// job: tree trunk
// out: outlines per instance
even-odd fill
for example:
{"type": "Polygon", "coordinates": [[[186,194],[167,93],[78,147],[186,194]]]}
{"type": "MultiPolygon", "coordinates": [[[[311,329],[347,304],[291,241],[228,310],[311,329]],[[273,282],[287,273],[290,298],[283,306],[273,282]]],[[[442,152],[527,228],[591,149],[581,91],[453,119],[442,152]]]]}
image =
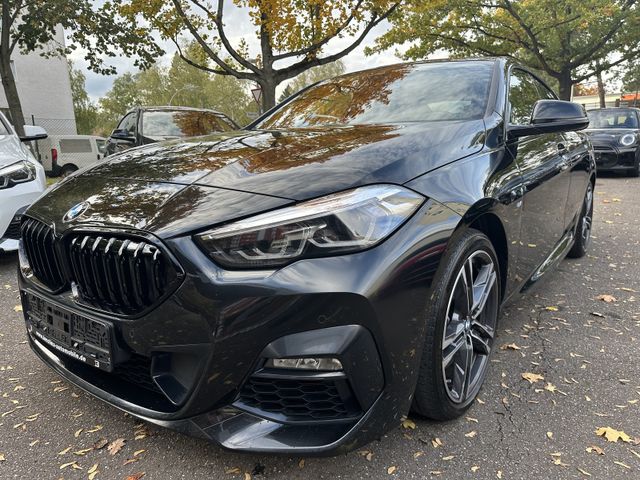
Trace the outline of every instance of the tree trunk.
{"type": "Polygon", "coordinates": [[[605,108],[606,106],[605,90],[602,76],[602,72],[599,71],[596,75],[598,92],[600,107],[601,108],[605,108]]]}
{"type": "Polygon", "coordinates": [[[4,51],[0,63],[0,74],[5,95],[8,105],[13,125],[18,136],[24,136],[24,117],[20,100],[12,69],[10,63],[9,54],[4,55],[4,51]]]}
{"type": "Polygon", "coordinates": [[[564,100],[571,101],[573,82],[571,76],[571,71],[566,70],[561,72],[557,78],[559,83],[559,99],[564,100]]]}
{"type": "Polygon", "coordinates": [[[272,80],[273,81],[264,81],[260,83],[262,90],[262,111],[263,113],[275,106],[276,102],[276,82],[272,80]]]}

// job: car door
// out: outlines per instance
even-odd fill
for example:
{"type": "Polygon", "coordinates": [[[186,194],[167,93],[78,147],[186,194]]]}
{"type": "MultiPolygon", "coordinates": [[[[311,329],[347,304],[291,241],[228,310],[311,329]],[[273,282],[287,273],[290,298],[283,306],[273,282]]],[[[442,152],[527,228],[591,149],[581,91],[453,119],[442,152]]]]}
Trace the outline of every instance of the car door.
{"type": "MultiPolygon", "coordinates": [[[[508,142],[507,149],[514,158],[521,172],[523,185],[521,229],[517,269],[519,279],[524,280],[530,278],[552,253],[563,236],[565,229],[565,210],[569,191],[570,179],[566,161],[563,156],[564,138],[561,133],[549,133],[524,137],[508,142]]],[[[510,125],[520,125],[529,124],[535,103],[545,97],[539,86],[540,82],[528,72],[518,69],[513,69],[509,77],[508,108],[507,117],[510,125]]]]}
{"type": "MultiPolygon", "coordinates": [[[[137,138],[138,126],[138,111],[132,111],[123,117],[116,128],[116,130],[127,131],[131,137],[137,138]]],[[[135,142],[117,139],[111,136],[108,140],[106,151],[107,155],[112,155],[128,149],[135,146],[135,142]]]]}

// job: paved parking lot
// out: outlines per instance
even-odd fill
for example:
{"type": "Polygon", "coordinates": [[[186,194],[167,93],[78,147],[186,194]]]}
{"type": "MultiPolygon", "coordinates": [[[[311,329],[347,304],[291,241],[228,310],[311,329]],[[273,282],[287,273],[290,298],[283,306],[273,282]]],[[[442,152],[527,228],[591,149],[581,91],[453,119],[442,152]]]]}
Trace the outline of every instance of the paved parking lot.
{"type": "Polygon", "coordinates": [[[297,458],[229,453],[214,445],[142,423],[64,383],[33,355],[26,344],[15,278],[16,256],[0,256],[0,478],[122,479],[127,478],[163,479],[390,478],[564,479],[569,478],[640,478],[640,363],[637,358],[640,345],[640,180],[614,176],[600,179],[597,186],[593,245],[588,259],[564,261],[558,272],[527,296],[504,310],[492,368],[478,401],[463,419],[439,425],[414,417],[366,449],[336,458],[297,458]],[[600,427],[608,427],[611,438],[622,436],[616,443],[595,434],[600,427]]]}

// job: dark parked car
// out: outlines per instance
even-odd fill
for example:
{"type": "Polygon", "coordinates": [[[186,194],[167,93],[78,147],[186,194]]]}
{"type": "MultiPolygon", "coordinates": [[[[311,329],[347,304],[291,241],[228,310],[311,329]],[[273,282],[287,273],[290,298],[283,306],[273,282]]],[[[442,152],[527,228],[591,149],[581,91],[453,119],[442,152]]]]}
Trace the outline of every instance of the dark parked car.
{"type": "Polygon", "coordinates": [[[133,147],[166,140],[207,135],[235,130],[239,128],[234,121],[223,114],[212,110],[186,107],[160,106],[162,107],[136,107],[124,115],[108,139],[105,156],[120,152],[133,147]]]}
{"type": "Polygon", "coordinates": [[[490,364],[501,304],[540,281],[565,255],[584,256],[590,240],[595,166],[589,142],[578,131],[589,123],[581,106],[560,100],[532,73],[502,58],[403,64],[341,76],[308,88],[266,114],[243,131],[153,145],[123,153],[59,184],[29,209],[22,224],[20,287],[29,341],[36,355],[70,382],[105,401],[147,421],[213,440],[232,450],[333,454],[358,448],[396,426],[408,410],[443,421],[463,415],[476,398],[490,364]]]}
{"type": "Polygon", "coordinates": [[[610,108],[590,110],[587,113],[590,121],[588,129],[585,131],[589,136],[592,142],[596,157],[597,169],[603,171],[622,171],[633,177],[640,177],[640,108],[610,108]]]}

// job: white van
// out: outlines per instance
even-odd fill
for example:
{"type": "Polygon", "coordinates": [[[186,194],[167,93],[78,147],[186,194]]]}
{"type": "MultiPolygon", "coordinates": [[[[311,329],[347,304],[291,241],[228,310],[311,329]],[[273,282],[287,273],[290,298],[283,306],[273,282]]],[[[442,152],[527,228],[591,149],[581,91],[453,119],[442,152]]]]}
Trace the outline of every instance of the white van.
{"type": "Polygon", "coordinates": [[[104,158],[104,151],[106,143],[106,139],[102,137],[90,135],[50,135],[46,140],[39,141],[37,146],[39,157],[47,173],[57,176],[65,176],[79,169],[90,165],[104,158]]]}

